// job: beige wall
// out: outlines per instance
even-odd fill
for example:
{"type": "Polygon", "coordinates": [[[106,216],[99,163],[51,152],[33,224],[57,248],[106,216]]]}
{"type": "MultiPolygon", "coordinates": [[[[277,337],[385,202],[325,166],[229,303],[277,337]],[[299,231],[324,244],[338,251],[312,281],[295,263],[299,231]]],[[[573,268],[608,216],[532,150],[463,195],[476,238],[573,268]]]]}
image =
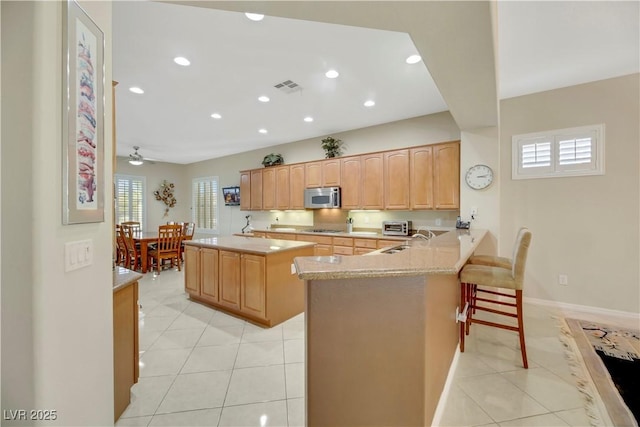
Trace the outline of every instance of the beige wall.
{"type": "Polygon", "coordinates": [[[501,154],[500,245],[502,254],[508,254],[518,227],[524,224],[532,229],[533,237],[528,261],[525,295],[529,297],[636,313],[640,312],[639,241],[640,198],[639,155],[640,140],[639,127],[639,74],[529,95],[501,101],[501,154]],[[594,124],[605,123],[606,147],[605,160],[606,174],[601,176],[521,180],[511,180],[511,137],[517,134],[594,124]],[[558,286],[558,274],[568,274],[569,286],[558,286]]]}
{"type": "MultiPolygon", "coordinates": [[[[333,134],[333,136],[343,140],[345,144],[345,156],[396,148],[421,145],[460,139],[460,132],[449,112],[439,113],[346,132],[333,134]]],[[[273,152],[282,154],[286,164],[315,160],[324,158],[324,152],[320,145],[321,137],[300,141],[187,165],[187,181],[197,177],[213,175],[219,176],[221,187],[239,185],[239,171],[262,167],[261,162],[265,155],[273,152]]],[[[275,222],[275,216],[279,218],[281,224],[302,225],[313,225],[313,217],[311,212],[274,212],[240,211],[239,207],[229,207],[221,206],[220,211],[221,235],[239,232],[245,224],[245,215],[252,215],[252,225],[257,228],[263,228],[275,222]]],[[[354,227],[379,227],[382,219],[406,218],[413,221],[415,225],[435,225],[437,219],[441,219],[443,225],[454,226],[456,213],[446,212],[421,211],[417,212],[359,214],[355,215],[354,227]]]]}
{"type": "Polygon", "coordinates": [[[186,178],[186,167],[183,165],[159,162],[155,163],[146,162],[139,166],[130,165],[127,158],[117,157],[116,174],[144,177],[146,181],[146,189],[145,193],[146,203],[146,211],[144,227],[148,231],[157,230],[158,226],[169,221],[176,221],[180,222],[191,221],[191,181],[186,178]],[[174,195],[177,201],[176,207],[170,209],[166,217],[165,213],[166,205],[161,201],[156,200],[152,192],[157,191],[164,180],[173,183],[175,187],[174,195]]]}
{"type": "MultiPolygon", "coordinates": [[[[104,222],[62,226],[62,140],[61,133],[62,101],[61,32],[62,2],[2,2],[2,123],[2,206],[11,206],[2,213],[2,409],[54,409],[58,411],[57,425],[108,425],[113,421],[112,264],[111,211],[107,208],[104,222]],[[64,273],[64,246],[66,242],[85,239],[93,240],[94,264],[88,267],[68,273],[64,273]]],[[[106,81],[111,82],[111,3],[86,1],[82,5],[105,34],[106,81]]],[[[105,153],[111,153],[111,98],[108,84],[105,109],[105,153]]],[[[104,197],[107,207],[112,195],[111,186],[106,184],[104,197]]],[[[105,163],[104,178],[112,174],[111,161],[105,163]]]]}

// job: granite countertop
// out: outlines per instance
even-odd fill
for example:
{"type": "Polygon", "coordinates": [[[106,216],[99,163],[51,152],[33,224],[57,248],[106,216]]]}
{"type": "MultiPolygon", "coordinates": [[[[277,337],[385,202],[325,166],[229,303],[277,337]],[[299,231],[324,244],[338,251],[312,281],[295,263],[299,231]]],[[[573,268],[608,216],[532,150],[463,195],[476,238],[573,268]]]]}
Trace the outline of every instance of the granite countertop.
{"type": "Polygon", "coordinates": [[[144,276],[143,275],[134,271],[118,266],[117,265],[113,271],[113,293],[135,282],[144,276]]]}
{"type": "Polygon", "coordinates": [[[185,241],[185,245],[189,245],[201,247],[206,247],[248,253],[261,254],[263,255],[301,248],[314,246],[316,243],[309,242],[295,241],[276,239],[260,239],[251,237],[237,236],[223,236],[185,241]]]}
{"type": "MultiPolygon", "coordinates": [[[[340,237],[363,238],[367,238],[404,241],[410,237],[408,236],[384,235],[380,232],[365,231],[341,232],[312,232],[303,230],[283,229],[274,228],[270,229],[257,229],[251,230],[256,232],[271,233],[280,233],[303,234],[340,237]]],[[[435,228],[431,229],[436,233],[441,233],[451,231],[451,229],[440,228],[435,228]]],[[[254,235],[251,233],[244,233],[244,236],[250,237],[254,235]]]]}
{"type": "Polygon", "coordinates": [[[382,253],[383,249],[361,256],[346,256],[298,257],[294,260],[298,275],[302,279],[327,279],[412,276],[426,274],[457,274],[485,236],[488,231],[472,229],[473,230],[453,230],[428,240],[404,238],[411,247],[393,254],[382,253]]]}

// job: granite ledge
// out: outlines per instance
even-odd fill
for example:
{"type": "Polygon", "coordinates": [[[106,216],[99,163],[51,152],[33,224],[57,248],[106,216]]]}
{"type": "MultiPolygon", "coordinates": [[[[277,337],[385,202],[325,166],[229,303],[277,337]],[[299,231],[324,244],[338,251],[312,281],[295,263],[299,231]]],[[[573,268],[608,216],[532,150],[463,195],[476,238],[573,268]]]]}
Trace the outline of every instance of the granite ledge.
{"type": "Polygon", "coordinates": [[[468,259],[473,253],[486,234],[487,230],[456,230],[445,233],[428,241],[416,240],[410,240],[410,248],[394,254],[385,254],[380,251],[370,254],[358,256],[295,257],[294,261],[299,278],[306,280],[321,280],[382,277],[401,277],[423,275],[457,275],[468,259]]]}
{"type": "Polygon", "coordinates": [[[289,240],[273,239],[265,239],[250,237],[237,236],[223,236],[185,241],[185,245],[227,250],[231,251],[264,255],[314,246],[316,243],[289,240]]]}
{"type": "Polygon", "coordinates": [[[117,265],[113,271],[113,293],[134,283],[144,276],[140,273],[118,266],[117,265]]]}

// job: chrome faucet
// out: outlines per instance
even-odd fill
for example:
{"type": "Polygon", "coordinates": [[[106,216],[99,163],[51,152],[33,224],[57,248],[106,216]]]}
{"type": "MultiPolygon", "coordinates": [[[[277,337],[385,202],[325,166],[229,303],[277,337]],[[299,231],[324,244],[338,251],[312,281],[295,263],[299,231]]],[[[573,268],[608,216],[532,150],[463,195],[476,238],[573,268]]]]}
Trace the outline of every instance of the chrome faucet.
{"type": "Polygon", "coordinates": [[[418,227],[417,232],[411,236],[413,237],[411,238],[418,238],[418,237],[426,240],[430,240],[431,238],[435,237],[435,234],[430,230],[426,228],[422,227],[418,227]],[[425,234],[419,233],[421,232],[419,231],[424,231],[427,233],[425,234]]]}

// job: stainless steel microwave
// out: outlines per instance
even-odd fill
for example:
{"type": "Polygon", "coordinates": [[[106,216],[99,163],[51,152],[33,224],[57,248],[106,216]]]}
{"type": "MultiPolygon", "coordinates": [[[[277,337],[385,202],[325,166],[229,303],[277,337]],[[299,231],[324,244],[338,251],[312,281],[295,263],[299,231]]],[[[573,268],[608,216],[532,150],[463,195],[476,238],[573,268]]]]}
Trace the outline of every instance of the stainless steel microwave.
{"type": "Polygon", "coordinates": [[[325,187],[323,188],[313,188],[305,189],[305,208],[315,209],[328,208],[341,208],[341,193],[339,187],[325,187]]]}

